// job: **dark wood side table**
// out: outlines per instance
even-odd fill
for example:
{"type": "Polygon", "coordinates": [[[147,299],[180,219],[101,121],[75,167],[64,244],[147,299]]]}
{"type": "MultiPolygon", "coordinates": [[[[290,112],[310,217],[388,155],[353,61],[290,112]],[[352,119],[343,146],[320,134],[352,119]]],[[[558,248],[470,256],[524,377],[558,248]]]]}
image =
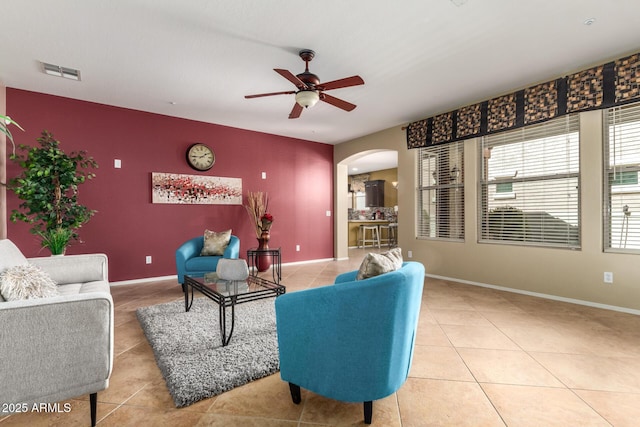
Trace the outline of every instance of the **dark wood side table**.
{"type": "Polygon", "coordinates": [[[252,276],[257,276],[258,272],[257,263],[257,258],[260,256],[267,256],[271,258],[272,263],[272,276],[275,283],[279,284],[281,279],[281,251],[279,247],[278,248],[268,249],[251,248],[247,250],[247,258],[249,270],[252,276]]]}

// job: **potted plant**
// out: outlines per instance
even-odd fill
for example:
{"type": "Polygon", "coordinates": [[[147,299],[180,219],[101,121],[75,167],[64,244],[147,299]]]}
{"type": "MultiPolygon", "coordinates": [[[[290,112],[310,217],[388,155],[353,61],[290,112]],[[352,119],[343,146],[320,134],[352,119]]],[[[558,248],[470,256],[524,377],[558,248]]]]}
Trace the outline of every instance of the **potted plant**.
{"type": "Polygon", "coordinates": [[[74,232],[70,229],[62,227],[49,229],[43,232],[38,232],[38,234],[41,238],[42,247],[49,249],[52,255],[63,255],[71,239],[74,235],[74,232]]]}
{"type": "Polygon", "coordinates": [[[15,146],[12,134],[9,128],[9,125],[12,124],[19,128],[19,129],[24,131],[20,125],[14,121],[8,116],[0,115],[0,132],[4,133],[11,142],[13,147],[13,153],[15,156],[15,146]]]}
{"type": "Polygon", "coordinates": [[[94,159],[87,156],[85,151],[66,153],[60,148],[60,144],[49,131],[43,131],[41,136],[37,139],[39,146],[20,145],[19,149],[24,153],[19,155],[13,154],[10,158],[22,167],[22,173],[9,181],[9,187],[22,202],[17,209],[13,210],[10,217],[12,221],[23,221],[33,225],[30,231],[41,237],[42,246],[49,249],[52,254],[63,254],[70,241],[78,239],[77,230],[93,216],[96,212],[78,203],[78,186],[96,175],[88,170],[98,167],[94,159]]]}

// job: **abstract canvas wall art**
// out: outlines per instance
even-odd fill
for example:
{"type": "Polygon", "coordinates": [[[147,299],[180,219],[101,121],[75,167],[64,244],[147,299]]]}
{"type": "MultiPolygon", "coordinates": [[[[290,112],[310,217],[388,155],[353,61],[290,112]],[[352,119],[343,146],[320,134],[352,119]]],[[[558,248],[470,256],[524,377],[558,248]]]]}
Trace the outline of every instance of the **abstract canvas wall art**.
{"type": "Polygon", "coordinates": [[[217,204],[242,205],[242,178],[234,178],[206,176],[152,172],[152,203],[169,204],[217,204]]]}

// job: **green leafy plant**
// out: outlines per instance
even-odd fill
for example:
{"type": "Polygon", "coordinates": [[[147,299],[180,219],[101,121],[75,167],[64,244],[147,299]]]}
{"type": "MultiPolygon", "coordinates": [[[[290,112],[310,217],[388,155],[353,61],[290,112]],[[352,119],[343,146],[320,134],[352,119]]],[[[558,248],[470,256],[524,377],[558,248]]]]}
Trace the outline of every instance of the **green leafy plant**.
{"type": "Polygon", "coordinates": [[[66,248],[74,234],[74,232],[68,228],[58,227],[59,228],[50,229],[43,232],[39,232],[38,235],[42,238],[41,243],[42,247],[49,249],[52,255],[61,255],[65,253],[66,248]]]}
{"type": "Polygon", "coordinates": [[[38,140],[39,146],[20,145],[19,148],[24,154],[10,156],[11,160],[15,161],[23,169],[21,174],[10,180],[8,187],[13,191],[22,202],[17,209],[13,210],[10,217],[12,221],[23,221],[33,225],[30,231],[42,238],[42,245],[53,251],[52,244],[59,246],[64,237],[68,235],[67,242],[78,239],[77,230],[97,212],[78,203],[78,186],[96,175],[88,170],[98,167],[97,163],[83,151],[65,153],[60,147],[60,142],[56,140],[50,132],[44,130],[38,140]]]}
{"type": "Polygon", "coordinates": [[[9,128],[9,125],[12,124],[19,128],[21,130],[25,131],[19,124],[14,121],[8,116],[0,115],[0,132],[4,133],[11,142],[13,147],[13,155],[15,155],[15,145],[12,134],[9,128]]]}

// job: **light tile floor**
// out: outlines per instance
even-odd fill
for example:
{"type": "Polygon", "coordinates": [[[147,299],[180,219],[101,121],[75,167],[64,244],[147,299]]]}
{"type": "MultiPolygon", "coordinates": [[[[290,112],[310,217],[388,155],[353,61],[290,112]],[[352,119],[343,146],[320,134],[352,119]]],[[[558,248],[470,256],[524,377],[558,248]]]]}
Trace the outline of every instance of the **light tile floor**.
{"type": "MultiPolygon", "coordinates": [[[[413,365],[409,378],[397,393],[374,403],[373,426],[637,426],[640,422],[640,317],[631,315],[439,280],[426,279],[413,365]]],[[[112,287],[115,304],[115,361],[109,389],[98,394],[98,417],[100,426],[341,426],[362,425],[362,405],[337,402],[303,391],[302,405],[291,403],[288,387],[276,374],[182,409],[175,409],[149,346],[135,317],[135,309],[182,298],[181,289],[174,280],[144,284],[112,287]]],[[[348,261],[332,261],[283,267],[283,280],[288,292],[330,284],[337,274],[357,268],[364,254],[363,250],[353,250],[348,261]]],[[[73,409],[68,413],[27,413],[0,418],[0,427],[19,426],[81,426],[89,424],[88,400],[83,397],[70,401],[73,409]]]]}

